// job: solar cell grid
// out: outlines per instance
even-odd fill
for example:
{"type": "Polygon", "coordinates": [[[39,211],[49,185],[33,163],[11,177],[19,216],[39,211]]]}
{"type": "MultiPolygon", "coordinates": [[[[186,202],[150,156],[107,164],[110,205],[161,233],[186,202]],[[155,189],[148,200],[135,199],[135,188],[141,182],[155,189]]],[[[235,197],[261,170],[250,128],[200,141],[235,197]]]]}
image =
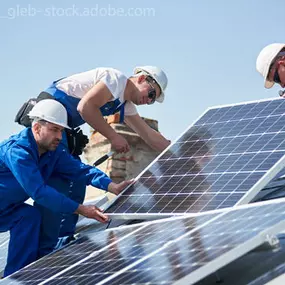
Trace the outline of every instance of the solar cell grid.
{"type": "Polygon", "coordinates": [[[212,220],[199,229],[191,232],[190,228],[186,235],[165,247],[160,249],[146,260],[126,270],[107,282],[103,282],[100,284],[115,284],[114,282],[121,284],[193,284],[209,274],[220,268],[229,257],[232,261],[260,244],[264,241],[267,234],[277,233],[279,230],[284,228],[284,204],[270,204],[260,207],[256,207],[233,210],[212,220]],[[271,227],[277,224],[280,224],[274,229],[271,227]],[[269,228],[270,230],[264,231],[269,228]]]}
{"type": "MultiPolygon", "coordinates": [[[[172,218],[144,224],[134,227],[128,227],[104,232],[104,239],[100,234],[98,239],[93,235],[84,237],[92,242],[92,250],[86,243],[84,248],[88,248],[94,252],[87,256],[83,255],[81,260],[40,283],[29,283],[32,279],[22,279],[24,275],[15,274],[11,276],[9,280],[17,280],[26,284],[149,284],[192,284],[263,243],[270,236],[279,232],[285,225],[285,199],[262,203],[258,203],[247,206],[233,208],[211,213],[202,214],[190,217],[172,218]]],[[[48,263],[44,262],[45,257],[40,264],[48,272],[48,263]]],[[[38,271],[33,271],[36,275],[40,269],[38,265],[38,271]]],[[[81,247],[77,252],[83,251],[81,247]]],[[[26,272],[29,267],[22,270],[26,272]]],[[[52,263],[53,267],[58,265],[52,263]]],[[[29,278],[34,278],[30,274],[29,278]]]]}
{"type": "Polygon", "coordinates": [[[68,246],[52,254],[48,255],[36,262],[30,265],[15,273],[12,278],[5,279],[6,284],[11,284],[8,282],[18,282],[31,285],[35,285],[45,281],[50,278],[72,266],[78,262],[82,261],[82,260],[95,252],[102,250],[106,246],[110,245],[116,241],[116,239],[120,239],[125,237],[130,233],[141,227],[142,226],[133,226],[130,230],[126,229],[124,232],[115,230],[113,232],[116,233],[112,235],[112,232],[105,231],[98,232],[94,233],[92,230],[89,235],[84,236],[74,242],[68,246]],[[96,239],[96,243],[92,242],[96,239]]]}
{"type": "Polygon", "coordinates": [[[129,216],[143,217],[142,214],[151,215],[170,215],[203,211],[232,206],[239,202],[247,203],[260,190],[264,187],[279,170],[274,166],[277,162],[284,167],[285,141],[285,100],[279,99],[271,99],[266,101],[215,108],[209,110],[165,152],[148,168],[141,174],[136,183],[124,192],[106,211],[114,217],[129,216]],[[250,196],[247,192],[259,181],[258,187],[253,190],[250,196]],[[265,175],[270,171],[271,178],[265,175]]]}

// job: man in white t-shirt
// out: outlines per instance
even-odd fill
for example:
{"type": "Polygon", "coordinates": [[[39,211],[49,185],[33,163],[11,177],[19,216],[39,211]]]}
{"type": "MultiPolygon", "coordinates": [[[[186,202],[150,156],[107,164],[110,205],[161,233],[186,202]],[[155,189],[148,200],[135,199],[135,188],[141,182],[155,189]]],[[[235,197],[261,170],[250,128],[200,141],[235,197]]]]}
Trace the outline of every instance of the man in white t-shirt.
{"type": "MultiPolygon", "coordinates": [[[[107,116],[115,113],[120,112],[121,122],[125,122],[129,126],[150,146],[154,149],[162,152],[170,143],[164,136],[147,125],[137,112],[135,105],[153,104],[156,101],[161,103],[164,99],[168,80],[166,75],[160,68],[153,66],[135,67],[133,76],[128,78],[121,72],[112,68],[97,68],[89,71],[76,74],[57,80],[47,89],[39,95],[39,99],[53,98],[64,105],[68,114],[68,125],[75,129],[86,122],[110,141],[112,148],[118,152],[127,152],[129,149],[129,145],[125,138],[119,134],[104,120],[103,116],[107,116]]],[[[78,182],[65,181],[60,177],[54,177],[47,183],[54,188],[66,189],[66,192],[70,194],[70,198],[79,203],[83,202],[85,195],[85,184],[78,182]]],[[[63,141],[72,154],[79,155],[86,142],[85,138],[78,131],[68,139],[68,141],[75,142],[73,146],[63,141]]],[[[74,232],[78,216],[64,216],[64,222],[61,226],[61,231],[59,236],[72,236],[74,232]]],[[[43,219],[50,219],[51,216],[48,210],[36,204],[41,212],[43,219]]],[[[49,232],[54,231],[56,221],[50,221],[45,223],[51,227],[44,229],[47,237],[49,232]]],[[[46,241],[50,245],[56,241],[46,241]]]]}
{"type": "Polygon", "coordinates": [[[115,132],[103,118],[103,116],[110,115],[116,112],[124,109],[124,121],[136,132],[140,135],[142,139],[154,149],[160,151],[164,150],[169,144],[169,141],[160,134],[151,128],[142,120],[137,111],[135,105],[151,104],[156,101],[163,102],[164,98],[164,94],[167,84],[167,78],[164,72],[157,67],[149,66],[145,66],[136,68],[132,77],[128,78],[118,70],[111,68],[98,68],[85,72],[76,74],[62,79],[54,83],[46,92],[52,95],[66,107],[71,123],[74,128],[79,126],[85,122],[105,136],[112,143],[112,148],[119,152],[125,152],[129,150],[129,146],[125,138],[115,132]],[[118,102],[118,109],[108,106],[109,101],[118,102]]]}

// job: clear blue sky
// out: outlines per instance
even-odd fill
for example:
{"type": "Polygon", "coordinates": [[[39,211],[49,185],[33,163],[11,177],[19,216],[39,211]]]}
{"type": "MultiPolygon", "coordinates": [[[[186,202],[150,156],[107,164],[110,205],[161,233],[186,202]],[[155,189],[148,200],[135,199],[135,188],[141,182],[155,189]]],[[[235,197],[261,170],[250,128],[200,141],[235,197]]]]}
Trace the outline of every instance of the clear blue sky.
{"type": "Polygon", "coordinates": [[[285,42],[284,32],[285,22],[285,0],[230,0],[147,1],[90,1],[9,1],[0,3],[1,59],[0,71],[2,100],[0,116],[1,124],[0,141],[21,129],[13,120],[17,110],[26,99],[36,96],[54,80],[58,78],[102,66],[116,68],[130,76],[135,65],[156,65],[162,67],[167,73],[169,81],[165,103],[139,107],[140,115],[159,120],[160,131],[167,137],[173,140],[179,135],[203,112],[210,106],[248,101],[277,96],[278,86],[270,90],[263,89],[263,78],[255,71],[255,63],[258,52],[266,45],[275,42],[285,42]]]}

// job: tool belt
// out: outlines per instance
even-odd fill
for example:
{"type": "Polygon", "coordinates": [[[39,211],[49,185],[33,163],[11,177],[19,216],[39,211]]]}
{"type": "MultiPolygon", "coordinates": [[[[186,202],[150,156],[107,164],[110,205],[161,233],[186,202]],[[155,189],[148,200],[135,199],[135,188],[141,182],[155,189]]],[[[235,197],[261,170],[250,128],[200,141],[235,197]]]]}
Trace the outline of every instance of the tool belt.
{"type": "Polygon", "coordinates": [[[83,150],[88,142],[89,142],[89,140],[87,136],[83,134],[82,130],[78,127],[79,128],[71,129],[73,130],[65,129],[65,130],[67,138],[68,147],[71,154],[76,157],[82,154],[83,150]]]}
{"type": "MultiPolygon", "coordinates": [[[[70,152],[73,156],[77,157],[82,154],[84,148],[89,141],[87,136],[83,134],[82,130],[79,127],[71,130],[65,129],[67,139],[68,147],[70,152]]],[[[42,100],[47,99],[54,99],[54,97],[53,96],[46,92],[41,92],[37,98],[32,98],[25,102],[19,110],[16,115],[14,121],[26,127],[31,127],[32,122],[28,115],[28,114],[32,109],[35,105],[37,103],[42,100]]]]}
{"type": "Polygon", "coordinates": [[[46,92],[41,92],[37,98],[32,98],[25,102],[21,107],[17,113],[15,117],[14,121],[26,127],[31,127],[31,120],[28,115],[28,114],[39,101],[46,99],[54,99],[53,96],[46,92]]]}

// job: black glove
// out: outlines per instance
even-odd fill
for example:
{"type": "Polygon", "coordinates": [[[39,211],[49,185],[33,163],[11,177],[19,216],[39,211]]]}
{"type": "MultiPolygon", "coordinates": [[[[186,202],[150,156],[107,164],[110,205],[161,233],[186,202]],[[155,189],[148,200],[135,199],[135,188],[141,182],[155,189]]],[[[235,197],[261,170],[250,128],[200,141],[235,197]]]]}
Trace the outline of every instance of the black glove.
{"type": "Polygon", "coordinates": [[[70,153],[75,156],[77,156],[81,155],[86,145],[89,141],[87,136],[83,134],[82,130],[78,127],[78,128],[71,130],[66,129],[67,139],[68,145],[70,153]]]}

